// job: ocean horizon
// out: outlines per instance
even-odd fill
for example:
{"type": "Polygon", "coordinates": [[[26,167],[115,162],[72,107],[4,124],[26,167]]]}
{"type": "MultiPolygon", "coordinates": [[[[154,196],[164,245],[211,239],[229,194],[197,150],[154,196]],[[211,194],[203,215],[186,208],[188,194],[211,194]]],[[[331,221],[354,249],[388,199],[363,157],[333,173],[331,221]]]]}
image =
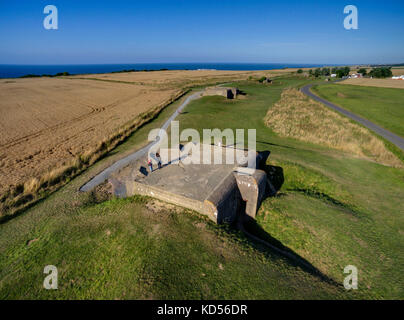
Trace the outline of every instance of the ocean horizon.
{"type": "Polygon", "coordinates": [[[167,69],[168,70],[190,70],[209,69],[235,71],[247,71],[268,70],[290,68],[311,68],[323,66],[324,65],[305,64],[259,63],[136,63],[132,64],[77,64],[55,65],[27,65],[5,64],[0,64],[0,78],[16,78],[28,75],[53,75],[60,73],[67,72],[72,75],[83,74],[92,74],[116,72],[127,70],[133,70],[140,71],[147,70],[149,71],[167,69]]]}

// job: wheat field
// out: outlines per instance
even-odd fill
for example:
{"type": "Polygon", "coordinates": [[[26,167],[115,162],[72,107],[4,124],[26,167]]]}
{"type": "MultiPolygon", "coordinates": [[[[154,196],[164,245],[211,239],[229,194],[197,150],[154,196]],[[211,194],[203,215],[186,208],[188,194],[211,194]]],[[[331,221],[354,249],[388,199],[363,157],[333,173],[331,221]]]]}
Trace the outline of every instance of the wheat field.
{"type": "Polygon", "coordinates": [[[296,72],[297,69],[290,69],[259,71],[236,71],[214,70],[171,70],[161,71],[139,72],[110,73],[102,74],[93,74],[72,76],[72,78],[87,79],[96,79],[104,81],[118,82],[142,85],[148,85],[160,88],[181,88],[193,86],[204,85],[208,83],[219,82],[243,80],[249,77],[258,78],[265,76],[274,77],[284,74],[296,72]]]}
{"type": "Polygon", "coordinates": [[[358,78],[354,79],[349,79],[336,83],[338,84],[345,85],[343,84],[349,85],[368,86],[375,87],[396,88],[400,89],[404,89],[404,80],[395,80],[388,78],[390,79],[379,79],[361,78],[358,78]]]}
{"type": "Polygon", "coordinates": [[[0,122],[0,193],[5,191],[9,186],[14,186],[32,177],[38,177],[51,168],[63,166],[79,155],[87,151],[114,132],[114,130],[143,112],[167,100],[176,93],[176,89],[158,90],[152,87],[100,82],[88,80],[76,80],[53,78],[42,78],[40,79],[20,79],[0,82],[0,111],[2,115],[0,122]]]}

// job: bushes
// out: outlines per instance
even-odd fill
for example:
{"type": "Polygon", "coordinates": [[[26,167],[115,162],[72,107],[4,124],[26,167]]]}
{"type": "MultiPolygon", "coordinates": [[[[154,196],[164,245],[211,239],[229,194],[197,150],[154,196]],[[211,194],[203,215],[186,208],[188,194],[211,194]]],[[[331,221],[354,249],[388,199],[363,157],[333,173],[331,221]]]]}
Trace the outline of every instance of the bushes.
{"type": "Polygon", "coordinates": [[[330,68],[326,67],[322,68],[316,68],[313,73],[313,70],[309,70],[309,74],[312,76],[314,75],[316,78],[322,76],[328,76],[332,73],[331,72],[330,68]]]}
{"type": "Polygon", "coordinates": [[[262,83],[268,78],[264,76],[263,76],[257,80],[261,83],[262,83]]]}
{"type": "Polygon", "coordinates": [[[370,76],[378,78],[383,78],[392,77],[393,75],[391,69],[391,67],[378,67],[380,68],[376,68],[372,69],[369,73],[369,77],[370,76]]]}
{"type": "Polygon", "coordinates": [[[367,70],[364,68],[360,68],[358,71],[358,73],[362,74],[364,77],[367,73],[367,70]]]}
{"type": "Polygon", "coordinates": [[[320,76],[321,74],[321,70],[322,69],[319,68],[315,69],[314,74],[314,75],[316,78],[320,76]]]}
{"type": "Polygon", "coordinates": [[[332,73],[336,74],[338,78],[340,78],[348,76],[350,72],[350,67],[342,67],[340,68],[333,68],[332,73]]]}
{"type": "Polygon", "coordinates": [[[34,74],[29,74],[18,77],[20,78],[28,78],[45,77],[53,77],[64,76],[68,76],[71,74],[68,72],[62,72],[58,73],[54,74],[56,75],[44,74],[40,75],[34,74]]]}

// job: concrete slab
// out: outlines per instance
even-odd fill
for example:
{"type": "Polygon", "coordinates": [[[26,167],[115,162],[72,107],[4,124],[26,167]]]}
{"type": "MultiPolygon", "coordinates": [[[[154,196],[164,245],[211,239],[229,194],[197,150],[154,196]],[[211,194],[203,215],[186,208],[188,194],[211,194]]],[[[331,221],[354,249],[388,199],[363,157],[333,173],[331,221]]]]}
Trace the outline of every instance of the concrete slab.
{"type": "Polygon", "coordinates": [[[230,165],[201,165],[192,164],[188,165],[174,164],[162,166],[162,169],[156,170],[146,176],[138,176],[135,181],[148,185],[154,186],[195,200],[204,201],[212,191],[227,175],[233,171],[234,166],[230,165]]]}
{"type": "MultiPolygon", "coordinates": [[[[188,153],[190,149],[179,157],[184,161],[188,159],[199,160],[200,164],[185,164],[178,160],[178,147],[173,149],[160,149],[162,168],[158,169],[155,162],[153,172],[149,171],[146,155],[131,164],[109,179],[117,196],[123,197],[138,194],[150,196],[192,209],[208,216],[217,223],[227,222],[232,223],[236,218],[238,209],[242,201],[250,202],[248,215],[254,216],[265,189],[266,176],[264,172],[256,173],[261,170],[247,169],[248,152],[230,147],[202,145],[196,145],[192,152],[188,153]],[[208,146],[210,150],[211,164],[203,164],[202,153],[195,152],[195,150],[202,150],[208,146]],[[234,154],[234,163],[225,163],[229,158],[229,154],[234,154]],[[221,156],[223,164],[215,164],[214,159],[218,160],[221,156]]],[[[254,154],[258,157],[254,150],[250,155],[254,154]]]]}

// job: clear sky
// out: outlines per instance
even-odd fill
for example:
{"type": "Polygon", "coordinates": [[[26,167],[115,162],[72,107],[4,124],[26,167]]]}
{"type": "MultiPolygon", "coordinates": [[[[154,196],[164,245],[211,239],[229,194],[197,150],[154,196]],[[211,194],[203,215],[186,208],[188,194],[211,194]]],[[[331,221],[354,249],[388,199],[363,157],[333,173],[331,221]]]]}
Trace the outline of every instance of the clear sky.
{"type": "Polygon", "coordinates": [[[0,64],[68,64],[113,63],[182,62],[243,62],[345,64],[364,63],[404,63],[404,0],[354,0],[293,0],[214,0],[155,0],[133,1],[117,0],[49,0],[45,1],[11,0],[0,0],[0,64]],[[354,4],[359,10],[359,30],[345,30],[343,23],[345,16],[343,12],[345,5],[354,4]],[[58,9],[58,30],[47,30],[43,27],[44,7],[53,3],[58,9]]]}

